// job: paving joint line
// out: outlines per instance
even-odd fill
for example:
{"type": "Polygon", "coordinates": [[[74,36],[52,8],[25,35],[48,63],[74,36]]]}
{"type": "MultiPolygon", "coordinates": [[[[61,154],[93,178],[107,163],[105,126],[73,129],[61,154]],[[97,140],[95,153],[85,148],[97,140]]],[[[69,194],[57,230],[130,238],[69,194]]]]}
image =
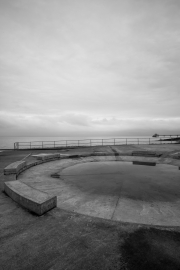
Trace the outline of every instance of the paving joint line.
{"type": "Polygon", "coordinates": [[[115,212],[120,200],[123,186],[124,181],[124,179],[121,187],[120,194],[118,199],[114,210],[112,216],[110,220],[113,220],[115,212]]]}

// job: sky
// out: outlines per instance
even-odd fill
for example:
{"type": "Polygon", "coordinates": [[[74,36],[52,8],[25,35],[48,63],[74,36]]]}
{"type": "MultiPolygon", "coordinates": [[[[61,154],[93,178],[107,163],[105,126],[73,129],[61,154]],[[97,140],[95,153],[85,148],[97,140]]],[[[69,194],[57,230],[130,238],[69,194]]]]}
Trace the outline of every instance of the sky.
{"type": "Polygon", "coordinates": [[[43,0],[0,0],[0,136],[101,136],[151,136],[155,133],[162,134],[180,134],[180,0],[174,0],[43,0]]]}

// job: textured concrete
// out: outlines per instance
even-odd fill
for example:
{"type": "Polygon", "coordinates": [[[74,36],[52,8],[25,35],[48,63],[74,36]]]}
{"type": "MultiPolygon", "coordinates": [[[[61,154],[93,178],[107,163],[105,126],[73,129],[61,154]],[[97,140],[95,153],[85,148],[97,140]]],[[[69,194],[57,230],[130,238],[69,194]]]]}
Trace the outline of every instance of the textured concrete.
{"type": "Polygon", "coordinates": [[[4,169],[4,173],[5,175],[12,174],[18,174],[21,169],[26,166],[26,162],[24,161],[19,161],[12,163],[6,167],[4,169]]]}
{"type": "MultiPolygon", "coordinates": [[[[17,175],[15,174],[6,174],[8,175],[4,175],[4,181],[6,182],[11,181],[15,181],[17,179],[17,175]]],[[[4,190],[4,186],[2,189],[4,190]]]]}
{"type": "Polygon", "coordinates": [[[156,166],[156,163],[154,162],[140,161],[133,161],[133,164],[136,165],[143,165],[156,166]]]}
{"type": "Polygon", "coordinates": [[[4,190],[6,194],[10,197],[16,202],[27,209],[37,214],[37,215],[41,215],[45,213],[53,208],[57,206],[57,197],[48,194],[37,190],[32,188],[21,182],[17,181],[13,181],[9,182],[5,182],[4,185],[4,190]]]}
{"type": "Polygon", "coordinates": [[[40,153],[42,154],[32,155],[32,156],[39,160],[44,160],[55,159],[58,158],[56,159],[60,158],[60,154],[58,153],[47,153],[49,154],[45,153],[40,153]]]}
{"type": "Polygon", "coordinates": [[[150,151],[133,151],[132,154],[134,156],[155,156],[153,157],[159,156],[162,154],[150,151]]]}
{"type": "Polygon", "coordinates": [[[21,175],[19,180],[35,188],[53,195],[58,195],[58,207],[67,210],[72,211],[91,216],[127,222],[132,222],[146,224],[174,226],[180,226],[180,172],[177,166],[166,164],[159,164],[160,159],[151,157],[147,158],[143,157],[143,160],[147,162],[156,162],[157,166],[132,165],[132,160],[141,161],[142,157],[122,156],[118,156],[91,157],[93,156],[79,159],[65,159],[38,166],[30,169],[21,175]],[[54,173],[61,178],[51,178],[54,173]]]}
{"type": "MultiPolygon", "coordinates": [[[[130,223],[123,223],[111,220],[95,218],[91,216],[83,215],[63,210],[57,207],[40,217],[30,213],[21,207],[2,192],[0,192],[0,213],[2,222],[0,222],[0,241],[1,245],[0,252],[0,268],[4,270],[31,270],[48,270],[52,269],[57,270],[83,270],[85,269],[92,270],[96,269],[101,270],[109,269],[146,270],[158,269],[175,270],[180,270],[180,227],[167,227],[142,225],[130,223]]],[[[42,167],[45,171],[38,171],[31,173],[31,178],[28,179],[29,182],[33,181],[33,185],[37,185],[43,184],[42,180],[47,184],[46,188],[50,188],[50,183],[60,179],[54,179],[50,177],[51,173],[55,173],[59,171],[59,164],[55,170],[55,161],[31,168],[18,176],[18,179],[22,178],[31,170],[42,167]],[[48,164],[49,170],[46,169],[48,164]]],[[[118,152],[121,156],[116,156],[116,159],[127,160],[133,157],[127,157],[122,155],[129,154],[138,146],[130,146],[96,147],[71,149],[68,153],[85,155],[86,154],[101,151],[112,152],[112,149],[118,152]]],[[[26,157],[30,153],[39,154],[43,150],[24,151],[4,151],[3,156],[0,157],[0,189],[4,184],[4,178],[3,169],[9,164],[26,157]]],[[[163,157],[157,160],[160,162],[169,163],[180,166],[180,160],[170,159],[170,153],[180,152],[180,145],[162,145],[158,146],[139,145],[139,149],[152,147],[153,150],[164,151],[163,157]]],[[[36,160],[29,156],[26,163],[29,164],[29,159],[36,160]]],[[[141,157],[134,157],[137,160],[145,160],[141,157]]],[[[67,164],[63,163],[61,168],[65,168],[67,164]]],[[[68,160],[70,162],[75,164],[75,160],[68,160]]],[[[52,152],[51,149],[42,152],[52,152]]],[[[62,162],[62,160],[56,162],[62,162]]]]}

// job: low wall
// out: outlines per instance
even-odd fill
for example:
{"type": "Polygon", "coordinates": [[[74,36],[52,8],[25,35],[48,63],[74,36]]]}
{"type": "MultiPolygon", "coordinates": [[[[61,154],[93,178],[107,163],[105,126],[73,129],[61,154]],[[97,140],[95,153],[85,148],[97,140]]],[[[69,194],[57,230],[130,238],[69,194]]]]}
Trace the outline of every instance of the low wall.
{"type": "Polygon", "coordinates": [[[4,168],[4,176],[5,180],[4,187],[4,192],[15,201],[21,205],[23,207],[37,214],[37,215],[41,215],[45,213],[53,208],[57,206],[57,196],[51,196],[48,194],[35,189],[30,187],[23,183],[17,180],[18,175],[25,170],[33,166],[39,165],[40,164],[58,159],[60,159],[60,154],[45,154],[41,155],[38,156],[42,156],[36,161],[33,161],[27,164],[26,161],[18,161],[11,164],[4,168]]]}
{"type": "Polygon", "coordinates": [[[23,207],[37,214],[37,215],[41,215],[45,213],[53,208],[57,206],[57,196],[53,196],[30,187],[23,183],[17,180],[18,181],[5,182],[4,186],[4,190],[6,194],[23,207]]]}
{"type": "MultiPolygon", "coordinates": [[[[7,166],[4,170],[5,183],[4,184],[4,191],[15,201],[24,207],[34,212],[39,215],[41,215],[53,208],[57,205],[57,196],[50,196],[46,193],[36,190],[17,180],[18,175],[25,170],[31,167],[47,162],[60,159],[76,158],[92,156],[112,156],[118,161],[118,156],[124,156],[126,153],[111,153],[97,152],[99,153],[84,154],[80,155],[64,154],[54,153],[56,154],[47,154],[31,155],[37,160],[28,163],[28,164],[24,161],[18,161],[11,164],[7,166]]],[[[141,153],[143,157],[149,153],[151,157],[152,155],[148,151],[134,151],[129,155],[136,155],[141,153]]],[[[155,166],[155,163],[149,162],[136,162],[133,164],[150,165],[155,166]]],[[[153,156],[157,156],[156,153],[153,153],[153,156]]]]}

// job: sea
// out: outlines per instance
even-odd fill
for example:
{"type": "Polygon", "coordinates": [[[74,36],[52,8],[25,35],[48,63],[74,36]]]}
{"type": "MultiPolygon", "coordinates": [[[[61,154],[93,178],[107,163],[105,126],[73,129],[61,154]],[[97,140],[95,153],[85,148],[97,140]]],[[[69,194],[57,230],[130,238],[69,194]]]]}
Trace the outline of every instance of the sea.
{"type": "Polygon", "coordinates": [[[91,141],[91,145],[97,145],[101,144],[105,145],[109,143],[110,142],[114,142],[114,139],[116,144],[122,142],[122,144],[125,144],[127,138],[128,143],[138,143],[138,139],[141,142],[148,143],[149,139],[152,140],[156,141],[158,140],[151,137],[153,136],[121,136],[115,137],[111,136],[91,137],[29,137],[7,136],[0,136],[0,148],[1,150],[6,149],[14,149],[14,144],[18,142],[21,147],[19,148],[28,148],[35,146],[39,147],[37,146],[43,145],[43,147],[47,145],[47,147],[53,146],[55,143],[55,146],[62,145],[62,146],[71,145],[83,145],[90,145],[90,141],[91,141]]]}

